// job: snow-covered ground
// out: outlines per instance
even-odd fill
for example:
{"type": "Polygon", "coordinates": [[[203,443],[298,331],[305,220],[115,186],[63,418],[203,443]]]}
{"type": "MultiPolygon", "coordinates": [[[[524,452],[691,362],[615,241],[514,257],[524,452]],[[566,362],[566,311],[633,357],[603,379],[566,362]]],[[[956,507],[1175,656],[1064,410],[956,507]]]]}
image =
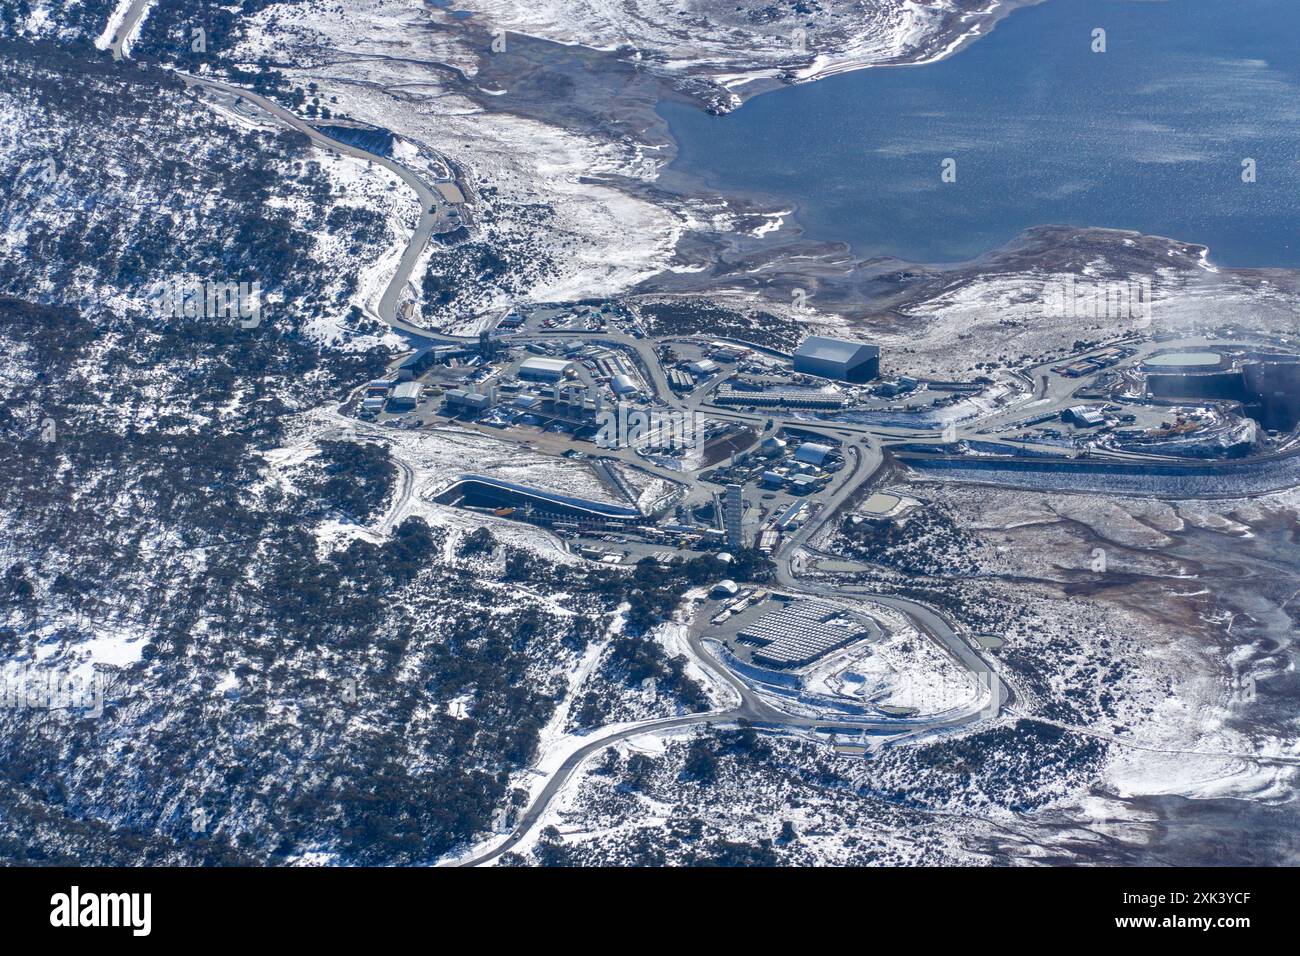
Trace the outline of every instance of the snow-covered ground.
{"type": "Polygon", "coordinates": [[[1041,691],[1024,693],[1015,711],[1034,713],[1042,695],[1068,695],[1081,702],[1089,684],[1109,698],[1110,716],[1060,721],[1060,725],[1115,742],[1102,788],[1123,798],[1171,794],[1199,798],[1229,797],[1270,802],[1293,800],[1300,754],[1295,719],[1289,707],[1279,710],[1255,689],[1274,679],[1283,694],[1293,668],[1287,639],[1294,627],[1283,610],[1300,590],[1300,577],[1254,539],[1300,514],[1300,492],[1293,490],[1255,498],[1168,502],[927,485],[926,496],[944,503],[982,542],[980,558],[986,572],[1015,583],[1061,574],[1067,580],[1101,581],[1107,573],[1121,576],[1092,600],[1062,599],[1022,583],[989,586],[1014,598],[1033,616],[997,633],[1006,642],[999,655],[1011,652],[1051,676],[1041,691]],[[1269,567],[1268,580],[1238,586],[1239,568],[1269,567]],[[1141,575],[1130,594],[1123,581],[1127,575],[1141,575]]]}
{"type": "MultiPolygon", "coordinates": [[[[282,289],[266,288],[261,299],[266,322],[277,322],[288,313],[300,321],[302,333],[322,346],[366,350],[378,345],[396,347],[401,341],[377,321],[357,329],[349,306],[377,296],[388,282],[420,211],[415,197],[385,168],[311,149],[302,160],[282,162],[283,179],[263,207],[267,216],[289,217],[315,266],[309,279],[323,293],[313,302],[286,301],[282,289]],[[329,192],[311,188],[323,178],[329,192]]],[[[20,96],[0,95],[0,157],[20,158],[16,199],[7,207],[4,230],[0,230],[0,256],[23,257],[33,235],[92,227],[110,236],[129,235],[131,227],[154,228],[149,220],[160,203],[174,209],[174,228],[194,242],[222,216],[236,217],[240,210],[221,205],[215,193],[198,188],[190,202],[181,190],[159,196],[157,186],[121,164],[132,155],[92,126],[77,129],[84,142],[60,145],[50,138],[51,116],[20,96]]],[[[59,280],[36,286],[46,299],[67,303],[96,303],[113,312],[157,309],[151,297],[174,282],[237,281],[244,276],[171,274],[151,258],[130,285],[86,267],[71,269],[59,280]]],[[[204,98],[198,108],[177,96],[158,102],[158,126],[170,117],[179,125],[199,122],[213,127],[213,135],[195,141],[185,159],[219,171],[231,162],[221,150],[245,135],[256,135],[273,156],[281,130],[225,102],[204,98]]],[[[116,244],[101,250],[108,261],[118,252],[116,244]]]]}
{"type": "Polygon", "coordinates": [[[881,640],[867,644],[853,645],[810,665],[802,674],[804,690],[809,693],[845,698],[875,707],[903,708],[917,716],[930,716],[977,705],[986,694],[986,689],[931,640],[923,636],[900,615],[878,604],[871,609],[888,627],[881,640]]]}
{"type": "Polygon", "coordinates": [[[622,53],[669,78],[695,83],[706,79],[726,89],[731,97],[718,105],[739,106],[747,87],[759,80],[777,81],[783,77],[804,81],[884,63],[925,62],[947,55],[987,29],[1013,4],[998,0],[962,4],[949,0],[856,0],[850,3],[791,5],[785,8],[753,0],[730,3],[708,0],[546,0],[525,4],[504,0],[462,0],[455,6],[475,13],[489,28],[622,53]]]}
{"type": "Polygon", "coordinates": [[[450,332],[468,332],[481,314],[499,312],[514,302],[547,302],[608,295],[623,291],[667,267],[684,226],[680,215],[616,188],[615,182],[624,178],[648,182],[657,174],[657,161],[634,146],[607,142],[504,112],[488,112],[450,89],[443,73],[428,67],[430,58],[471,69],[462,41],[427,30],[432,13],[424,4],[364,2],[343,8],[312,3],[269,7],[252,17],[239,57],[250,59],[269,51],[309,65],[284,71],[301,87],[313,82],[337,98],[334,112],[397,132],[408,145],[436,150],[466,171],[466,183],[473,203],[472,233],[487,242],[513,270],[509,281],[456,290],[456,309],[421,316],[450,332]],[[321,48],[346,54],[323,55],[321,48]]]}
{"type": "MultiPolygon", "coordinates": [[[[465,473],[475,473],[554,492],[612,504],[625,504],[586,464],[528,452],[518,446],[473,431],[452,426],[409,431],[368,427],[328,409],[316,409],[298,418],[281,447],[263,455],[271,466],[271,475],[280,475],[315,454],[320,440],[344,435],[383,442],[396,462],[410,473],[409,493],[392,508],[384,523],[390,528],[409,515],[418,515],[431,525],[451,529],[462,535],[487,524],[497,538],[560,562],[579,561],[563,549],[556,538],[541,528],[436,503],[432,500],[465,473]]],[[[322,535],[347,537],[366,533],[363,528],[330,526],[319,530],[322,535]]]]}
{"type": "Polygon", "coordinates": [[[94,46],[98,49],[104,50],[109,49],[113,39],[122,25],[132,5],[133,0],[118,0],[111,14],[103,31],[94,41],[94,46]]]}
{"type": "Polygon", "coordinates": [[[635,506],[644,513],[650,513],[681,490],[681,486],[644,470],[632,467],[618,461],[610,461],[609,466],[636,496],[635,506]]]}
{"type": "Polygon", "coordinates": [[[1076,340],[1114,339],[1134,330],[1145,334],[1173,330],[1211,329],[1226,326],[1294,332],[1294,316],[1300,304],[1295,295],[1265,279],[1196,269],[1134,265],[1119,260],[1119,254],[1136,246],[1136,239],[1118,240],[1111,261],[1092,261],[1093,273],[1129,280],[1149,279],[1152,287],[1152,306],[1149,318],[1139,313],[1110,315],[1092,319],[1055,314],[1049,302],[1053,290],[1060,288],[1076,274],[1028,265],[1014,271],[992,270],[963,275],[937,294],[904,307],[905,321],[872,324],[872,341],[879,342],[886,353],[894,349],[904,354],[907,373],[945,378],[970,377],[978,361],[1013,367],[1029,364],[1020,360],[1067,355],[1076,340]]]}

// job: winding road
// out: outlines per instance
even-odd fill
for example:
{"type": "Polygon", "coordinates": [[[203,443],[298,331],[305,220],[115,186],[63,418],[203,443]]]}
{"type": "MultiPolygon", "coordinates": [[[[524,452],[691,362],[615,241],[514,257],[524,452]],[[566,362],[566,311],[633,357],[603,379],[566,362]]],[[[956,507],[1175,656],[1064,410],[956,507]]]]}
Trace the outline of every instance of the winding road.
{"type": "Polygon", "coordinates": [[[894,733],[902,736],[960,726],[978,719],[995,717],[1012,697],[1008,688],[985,658],[937,612],[915,601],[856,588],[839,588],[797,580],[792,566],[801,548],[877,470],[882,460],[863,435],[848,446],[855,463],[815,517],[788,539],[776,556],[776,581],[789,591],[841,599],[849,594],[855,599],[884,605],[905,617],[967,670],[988,694],[979,698],[975,706],[927,718],[836,719],[808,717],[786,713],[766,701],[747,683],[713,657],[703,643],[700,629],[691,625],[686,642],[697,664],[720,677],[741,700],[738,706],[725,710],[648,721],[598,736],[569,755],[553,773],[504,841],[455,865],[472,867],[492,862],[522,842],[543,817],[551,802],[590,756],[617,742],[649,733],[672,731],[694,726],[734,724],[742,720],[769,729],[894,733]]]}
{"type": "MultiPolygon", "coordinates": [[[[237,102],[241,100],[256,107],[283,126],[307,136],[312,143],[325,150],[373,163],[389,170],[410,187],[419,199],[421,210],[419,221],[405,247],[398,266],[377,306],[378,317],[395,330],[415,340],[430,341],[437,338],[427,330],[407,322],[398,315],[399,304],[416,265],[431,237],[444,220],[442,209],[449,204],[443,193],[431,186],[408,167],[391,159],[334,139],[269,98],[250,90],[207,77],[201,77],[177,71],[177,75],[190,87],[198,87],[237,102]]],[[[150,4],[148,0],[135,0],[110,45],[115,59],[125,58],[128,38],[133,35],[150,4]]]]}
{"type": "MultiPolygon", "coordinates": [[[[702,641],[702,628],[689,624],[686,643],[697,664],[720,678],[740,700],[736,706],[722,710],[650,720],[595,735],[567,756],[546,781],[508,835],[489,848],[457,863],[463,867],[491,863],[523,842],[544,817],[549,806],[590,756],[620,741],[652,733],[664,733],[702,725],[726,725],[744,721],[775,730],[869,731],[903,736],[946,729],[997,716],[1013,695],[981,652],[937,611],[915,601],[856,587],[838,587],[799,578],[796,565],[805,546],[881,468],[885,457],[880,442],[902,439],[925,441],[915,433],[840,423],[814,422],[771,414],[708,406],[707,416],[758,425],[767,420],[811,432],[834,432],[841,435],[847,466],[828,489],[815,516],[789,537],[775,556],[775,582],[791,592],[880,604],[903,616],[981,683],[988,693],[967,708],[923,718],[889,718],[809,717],[783,712],[713,656],[702,641]]],[[[378,317],[399,333],[419,342],[475,341],[476,337],[439,335],[414,325],[399,316],[399,307],[419,259],[444,219],[449,197],[402,164],[332,138],[266,96],[211,78],[179,73],[183,81],[239,108],[253,107],[281,126],[305,135],[316,147],[383,166],[410,187],[421,203],[420,218],[376,307],[378,317]]],[[[678,412],[696,414],[707,406],[707,394],[680,398],[669,388],[652,341],[612,330],[596,332],[522,333],[517,339],[568,337],[609,343],[635,354],[660,402],[678,412]]],[[[129,54],[129,42],[150,6],[149,0],[134,0],[109,46],[116,60],[129,54]]],[[[401,462],[398,499],[383,520],[381,530],[391,530],[413,494],[414,472],[401,462]]],[[[1047,398],[1048,377],[1043,375],[1040,387],[1047,398]]],[[[1069,398],[1052,394],[1053,407],[1069,398]]]]}
{"type": "Polygon", "coordinates": [[[128,52],[127,45],[137,30],[144,14],[150,5],[150,0],[134,0],[124,17],[122,22],[110,40],[109,48],[115,60],[120,60],[125,58],[128,52]]]}

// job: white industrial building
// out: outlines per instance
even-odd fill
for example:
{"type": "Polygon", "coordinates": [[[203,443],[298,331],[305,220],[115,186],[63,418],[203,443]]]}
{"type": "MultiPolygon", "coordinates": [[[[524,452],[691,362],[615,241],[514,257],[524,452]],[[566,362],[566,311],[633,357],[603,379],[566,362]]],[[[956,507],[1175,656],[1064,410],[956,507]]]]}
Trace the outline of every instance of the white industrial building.
{"type": "Polygon", "coordinates": [[[1086,406],[1075,406],[1065,410],[1061,417],[1079,427],[1088,428],[1095,427],[1105,424],[1105,418],[1099,410],[1086,406]]]}
{"type": "Polygon", "coordinates": [[[799,446],[794,456],[795,461],[806,463],[820,468],[825,466],[835,454],[834,449],[828,445],[810,442],[805,442],[799,446]]]}
{"type": "Polygon", "coordinates": [[[422,393],[422,387],[418,382],[401,382],[393,389],[389,402],[389,407],[397,409],[406,408],[414,408],[418,402],[422,393]]]}
{"type": "Polygon", "coordinates": [[[638,393],[640,390],[635,381],[628,374],[618,374],[613,377],[610,383],[610,387],[614,394],[621,396],[629,395],[638,393]]]}
{"type": "Polygon", "coordinates": [[[545,382],[556,382],[562,379],[572,369],[572,363],[566,360],[546,357],[529,357],[522,362],[518,368],[518,377],[525,380],[545,382]]]}
{"type": "Polygon", "coordinates": [[[711,593],[713,597],[734,597],[740,590],[739,586],[735,581],[728,579],[724,579],[713,586],[711,593]]]}

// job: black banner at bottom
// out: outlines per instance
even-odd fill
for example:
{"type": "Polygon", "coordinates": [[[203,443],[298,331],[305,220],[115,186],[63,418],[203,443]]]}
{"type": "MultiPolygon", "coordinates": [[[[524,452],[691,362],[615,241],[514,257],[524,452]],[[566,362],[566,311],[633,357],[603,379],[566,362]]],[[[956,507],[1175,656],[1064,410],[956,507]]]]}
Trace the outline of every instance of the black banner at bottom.
{"type": "Polygon", "coordinates": [[[745,870],[329,869],[32,869],[1,870],[0,914],[10,932],[63,935],[145,943],[153,941],[219,943],[240,941],[344,944],[394,932],[575,933],[598,940],[606,929],[624,939],[629,931],[696,940],[715,934],[735,945],[751,933],[761,937],[783,922],[788,932],[808,932],[824,940],[826,933],[865,928],[910,936],[929,945],[944,939],[1007,939],[1026,932],[1073,942],[1098,938],[1186,940],[1194,935],[1228,945],[1261,932],[1271,936],[1290,926],[1294,871],[1253,869],[1001,869],[745,870]]]}

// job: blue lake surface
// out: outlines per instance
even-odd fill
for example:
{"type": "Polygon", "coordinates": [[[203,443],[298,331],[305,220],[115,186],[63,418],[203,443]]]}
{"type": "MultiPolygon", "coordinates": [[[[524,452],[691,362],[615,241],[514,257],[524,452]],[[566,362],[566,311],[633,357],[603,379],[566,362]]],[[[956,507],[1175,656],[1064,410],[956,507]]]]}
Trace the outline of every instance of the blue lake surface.
{"type": "Polygon", "coordinates": [[[721,192],[753,193],[791,203],[810,238],[847,241],[859,256],[891,255],[915,262],[958,262],[997,248],[1030,226],[1054,223],[1131,229],[1211,246],[1211,260],[1230,266],[1300,266],[1300,0],[1051,0],[1017,11],[959,54],[933,65],[868,69],[762,95],[723,118],[675,102],[660,105],[681,150],[672,167],[721,192]],[[956,160],[956,183],[943,183],[940,166],[947,157],[956,160]],[[1257,182],[1242,182],[1243,159],[1256,160],[1257,182]],[[1106,53],[1092,52],[1094,28],[1106,30],[1106,53]]]}

